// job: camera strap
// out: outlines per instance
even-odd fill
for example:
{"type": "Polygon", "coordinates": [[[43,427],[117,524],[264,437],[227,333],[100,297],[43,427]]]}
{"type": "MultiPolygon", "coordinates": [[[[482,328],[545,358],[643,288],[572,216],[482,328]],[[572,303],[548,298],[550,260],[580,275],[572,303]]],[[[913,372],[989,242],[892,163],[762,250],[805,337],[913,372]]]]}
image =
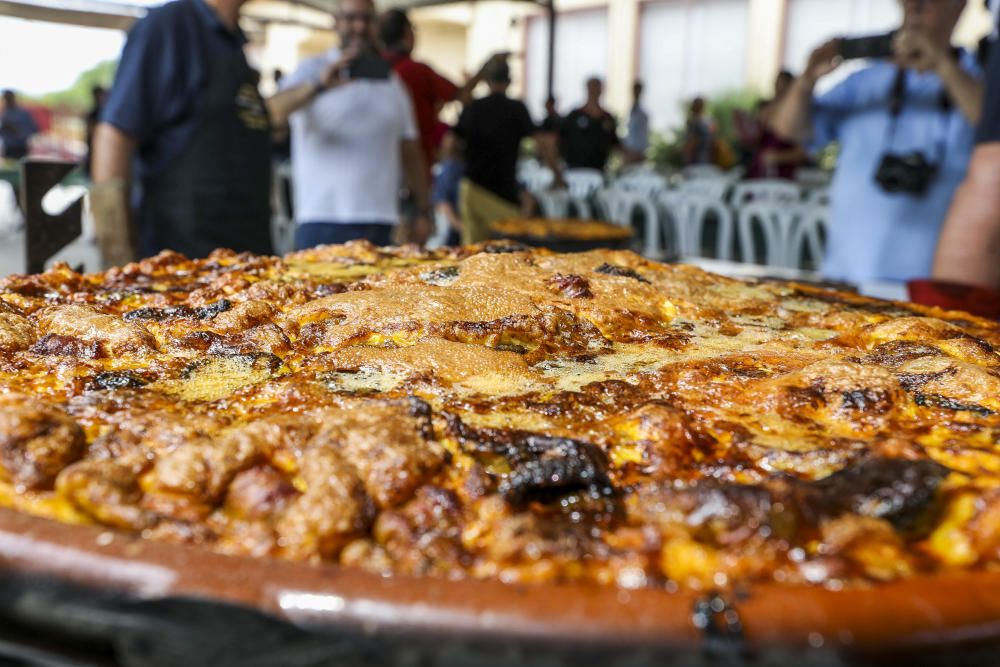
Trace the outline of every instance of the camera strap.
{"type": "MultiPolygon", "coordinates": [[[[901,67],[897,67],[889,98],[890,125],[886,137],[886,148],[890,150],[894,142],[899,119],[905,106],[907,87],[906,82],[907,70],[901,67]]],[[[942,88],[937,105],[940,115],[941,130],[936,137],[936,153],[935,164],[940,164],[946,155],[949,115],[953,108],[953,104],[946,90],[942,88]]]]}

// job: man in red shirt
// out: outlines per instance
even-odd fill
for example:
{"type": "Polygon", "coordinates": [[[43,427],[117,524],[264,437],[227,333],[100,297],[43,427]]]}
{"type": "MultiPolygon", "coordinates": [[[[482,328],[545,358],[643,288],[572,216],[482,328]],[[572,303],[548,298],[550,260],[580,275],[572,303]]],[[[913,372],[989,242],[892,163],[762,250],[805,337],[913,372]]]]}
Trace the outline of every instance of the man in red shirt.
{"type": "Polygon", "coordinates": [[[411,56],[415,42],[414,30],[405,10],[393,9],[384,13],[380,19],[379,32],[385,54],[399,77],[410,92],[426,162],[429,168],[437,162],[437,143],[434,131],[442,105],[455,100],[465,103],[470,101],[472,92],[483,79],[485,73],[492,63],[505,61],[509,54],[500,52],[491,57],[479,72],[460,87],[438,73],[427,64],[415,61],[411,56]]]}

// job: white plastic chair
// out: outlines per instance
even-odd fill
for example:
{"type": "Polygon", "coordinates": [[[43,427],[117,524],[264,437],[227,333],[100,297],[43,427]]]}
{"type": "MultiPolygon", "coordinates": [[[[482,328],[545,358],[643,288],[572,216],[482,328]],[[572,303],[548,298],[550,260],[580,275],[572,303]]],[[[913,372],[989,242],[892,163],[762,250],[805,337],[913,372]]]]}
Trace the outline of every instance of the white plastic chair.
{"type": "Polygon", "coordinates": [[[653,198],[616,187],[601,189],[595,193],[594,200],[604,220],[621,227],[631,227],[636,213],[640,213],[645,221],[643,232],[643,255],[652,258],[660,257],[662,253],[660,238],[661,230],[660,212],[653,198]]]}
{"type": "Polygon", "coordinates": [[[613,184],[616,188],[649,196],[653,196],[660,192],[667,190],[668,186],[667,179],[660,174],[646,170],[635,170],[618,178],[613,184]]]}
{"type": "Polygon", "coordinates": [[[830,202],[830,191],[828,187],[818,187],[820,188],[805,189],[803,196],[803,203],[807,205],[822,206],[829,206],[830,202]]]}
{"type": "Polygon", "coordinates": [[[830,185],[832,178],[832,172],[818,168],[805,168],[799,168],[796,172],[796,180],[801,186],[809,188],[826,187],[830,185]]]}
{"type": "Polygon", "coordinates": [[[802,188],[794,183],[786,180],[770,179],[761,179],[740,182],[734,186],[731,199],[732,204],[737,207],[750,202],[772,202],[788,204],[798,204],[802,198],[802,188]]]}
{"type": "Polygon", "coordinates": [[[737,223],[741,258],[744,263],[762,263],[768,266],[788,266],[788,260],[792,234],[800,216],[801,207],[787,205],[775,202],[756,201],[743,205],[737,209],[737,223]],[[758,238],[763,239],[764,247],[758,245],[758,238]]]}
{"type": "Polygon", "coordinates": [[[683,169],[683,175],[688,179],[721,178],[727,178],[726,172],[714,165],[707,164],[701,165],[691,165],[683,169]]]}
{"type": "Polygon", "coordinates": [[[784,265],[790,268],[811,270],[821,272],[829,221],[829,209],[824,206],[808,205],[799,208],[797,219],[790,237],[787,256],[784,265]]]}
{"type": "Polygon", "coordinates": [[[548,190],[551,186],[554,180],[554,175],[551,169],[536,164],[535,168],[526,168],[518,174],[518,181],[530,192],[534,194],[548,190]]]}
{"type": "Polygon", "coordinates": [[[293,184],[291,163],[286,161],[275,166],[272,177],[271,201],[272,209],[271,231],[275,254],[282,255],[294,249],[295,222],[292,216],[289,198],[293,184]]]}
{"type": "Polygon", "coordinates": [[[671,191],[660,195],[658,199],[672,225],[676,248],[681,255],[689,257],[704,257],[703,241],[709,221],[714,221],[716,228],[716,237],[714,257],[721,260],[730,261],[732,256],[734,225],[732,211],[720,198],[704,196],[677,191],[671,191]]]}
{"type": "Polygon", "coordinates": [[[678,185],[678,191],[683,194],[693,196],[709,199],[724,200],[732,185],[731,181],[723,177],[710,177],[685,180],[678,185]]]}
{"type": "Polygon", "coordinates": [[[541,189],[532,193],[538,203],[542,216],[547,218],[562,219],[567,217],[569,212],[570,198],[569,193],[565,190],[555,190],[541,189]]]}
{"type": "Polygon", "coordinates": [[[575,198],[588,198],[605,185],[603,173],[597,170],[591,169],[570,169],[565,171],[564,176],[570,195],[575,198]]]}
{"type": "Polygon", "coordinates": [[[543,167],[537,159],[528,157],[530,158],[523,158],[518,160],[516,167],[516,178],[523,183],[523,178],[528,178],[543,167]]]}

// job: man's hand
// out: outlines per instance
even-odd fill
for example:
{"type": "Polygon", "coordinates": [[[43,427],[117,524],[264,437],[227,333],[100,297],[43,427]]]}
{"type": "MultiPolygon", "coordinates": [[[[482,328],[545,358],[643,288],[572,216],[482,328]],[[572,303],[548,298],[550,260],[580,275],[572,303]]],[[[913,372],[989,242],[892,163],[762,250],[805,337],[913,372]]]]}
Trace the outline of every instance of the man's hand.
{"type": "Polygon", "coordinates": [[[812,84],[837,69],[842,61],[840,54],[840,39],[833,39],[823,44],[813,51],[808,60],[806,68],[802,76],[812,84]]]}
{"type": "Polygon", "coordinates": [[[896,35],[893,41],[893,47],[897,63],[902,67],[914,69],[921,72],[937,71],[950,60],[950,52],[934,42],[924,33],[911,29],[902,29],[896,35]]]}
{"type": "Polygon", "coordinates": [[[107,269],[116,266],[121,266],[135,260],[135,255],[129,233],[128,187],[124,181],[115,180],[93,185],[90,191],[91,212],[94,218],[96,240],[101,256],[102,268],[107,269]]]}
{"type": "Polygon", "coordinates": [[[351,64],[357,57],[359,53],[357,49],[353,47],[345,50],[337,61],[328,64],[323,68],[318,81],[320,92],[336,88],[349,82],[349,68],[351,64]]]}
{"type": "Polygon", "coordinates": [[[502,52],[497,52],[491,55],[483,66],[483,70],[486,70],[494,66],[502,64],[508,61],[511,56],[511,51],[500,51],[502,52]]]}

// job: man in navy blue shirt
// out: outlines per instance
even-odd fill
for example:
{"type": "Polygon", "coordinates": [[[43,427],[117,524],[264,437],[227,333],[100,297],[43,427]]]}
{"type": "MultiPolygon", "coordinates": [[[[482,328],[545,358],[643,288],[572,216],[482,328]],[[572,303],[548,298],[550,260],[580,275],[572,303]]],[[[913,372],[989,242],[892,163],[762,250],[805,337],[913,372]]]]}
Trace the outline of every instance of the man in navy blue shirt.
{"type": "Polygon", "coordinates": [[[168,248],[193,257],[203,257],[219,246],[260,253],[272,253],[270,226],[271,128],[267,109],[257,90],[259,74],[248,65],[243,50],[246,39],[238,26],[239,11],[246,0],[178,0],[156,8],[134,26],[123,51],[114,86],[110,92],[94,137],[92,204],[99,244],[108,265],[132,260],[135,248],[144,257],[168,248]],[[133,180],[138,192],[137,238],[130,239],[129,185],[133,180]]]}

